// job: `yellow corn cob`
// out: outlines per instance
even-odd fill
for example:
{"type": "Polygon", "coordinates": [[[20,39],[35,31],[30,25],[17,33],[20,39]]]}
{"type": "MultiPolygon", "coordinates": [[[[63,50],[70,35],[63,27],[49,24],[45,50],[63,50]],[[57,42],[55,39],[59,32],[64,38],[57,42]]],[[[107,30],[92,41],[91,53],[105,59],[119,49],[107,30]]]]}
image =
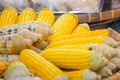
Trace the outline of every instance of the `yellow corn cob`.
{"type": "Polygon", "coordinates": [[[20,55],[20,61],[22,62],[36,74],[34,75],[38,75],[36,76],[43,78],[45,80],[51,80],[56,79],[54,80],[59,80],[60,77],[60,80],[68,80],[64,78],[66,78],[66,76],[62,74],[64,73],[58,68],[51,63],[46,60],[35,52],[31,50],[27,49],[26,49],[22,51],[20,55]],[[26,58],[27,56],[27,60],[26,58]],[[49,72],[49,76],[48,74],[49,72]]]}
{"type": "Polygon", "coordinates": [[[47,48],[59,46],[66,45],[80,44],[90,44],[94,43],[95,44],[99,44],[97,43],[103,44],[103,38],[105,37],[100,36],[96,36],[94,37],[82,37],[69,39],[62,40],[54,42],[48,45],[47,48]]]}
{"type": "Polygon", "coordinates": [[[18,14],[16,10],[12,8],[7,8],[3,10],[1,14],[0,21],[0,26],[6,26],[14,24],[18,23],[17,22],[18,14]]]}
{"type": "Polygon", "coordinates": [[[107,29],[103,29],[99,30],[96,30],[87,32],[79,33],[68,34],[66,35],[53,37],[52,36],[47,39],[50,40],[51,43],[54,42],[61,40],[69,39],[74,38],[83,37],[87,37],[100,36],[109,36],[109,30],[107,29]]]}
{"type": "MultiPolygon", "coordinates": [[[[62,49],[74,49],[87,50],[91,50],[92,49],[92,45],[95,46],[93,45],[97,45],[101,46],[103,44],[98,44],[100,43],[96,44],[81,44],[69,45],[65,45],[54,47],[52,47],[52,49],[54,48],[55,49],[59,49],[57,48],[62,49]]],[[[51,49],[51,48],[47,48],[47,49],[51,49]]]]}
{"type": "Polygon", "coordinates": [[[23,23],[27,22],[34,21],[36,17],[36,14],[34,10],[30,8],[26,9],[25,9],[20,13],[17,23],[23,23]]]}
{"type": "Polygon", "coordinates": [[[2,62],[0,62],[0,75],[3,74],[3,73],[6,69],[6,67],[4,63],[2,62]]]}
{"type": "Polygon", "coordinates": [[[80,24],[74,29],[72,33],[80,33],[90,31],[89,25],[85,23],[84,24],[80,24]]]}
{"type": "Polygon", "coordinates": [[[87,50],[71,49],[48,49],[43,51],[39,54],[42,56],[46,59],[54,64],[60,68],[73,70],[76,69],[81,69],[90,68],[91,66],[91,70],[94,66],[94,69],[92,70],[96,70],[99,69],[101,65],[102,67],[105,62],[106,65],[106,61],[105,61],[106,59],[102,56],[103,55],[98,52],[100,51],[97,51],[97,53],[87,50]],[[96,68],[97,65],[97,69],[96,68]],[[97,62],[94,62],[95,61],[97,62]]]}
{"type": "MultiPolygon", "coordinates": [[[[89,50],[89,44],[77,44],[73,45],[65,45],[54,47],[52,47],[52,49],[54,48],[55,49],[59,49],[57,48],[62,49],[78,49],[85,50],[89,50]]],[[[51,49],[51,48],[47,48],[47,49],[51,49]]]]}
{"type": "Polygon", "coordinates": [[[68,79],[71,80],[84,80],[82,79],[84,72],[84,70],[80,70],[76,71],[72,71],[64,72],[68,75],[68,79]]]}
{"type": "Polygon", "coordinates": [[[68,79],[70,80],[101,80],[101,77],[94,72],[88,69],[86,69],[82,70],[72,71],[64,72],[68,75],[68,79]],[[85,78],[86,78],[87,79],[85,79],[85,78]]]}
{"type": "Polygon", "coordinates": [[[45,50],[40,53],[40,55],[44,57],[46,59],[54,64],[60,68],[69,69],[83,69],[91,67],[90,66],[90,58],[92,54],[92,52],[90,51],[83,51],[76,49],[78,50],[74,49],[47,49],[49,50],[45,50]]]}
{"type": "Polygon", "coordinates": [[[51,12],[53,11],[48,10],[50,9],[45,8],[43,9],[39,12],[37,17],[36,20],[38,21],[42,21],[52,26],[53,25],[55,21],[55,17],[53,13],[51,12]]]}
{"type": "Polygon", "coordinates": [[[74,14],[66,13],[68,14],[64,14],[60,16],[54,24],[53,27],[54,33],[55,35],[59,35],[70,34],[74,28],[75,28],[78,23],[78,19],[74,14]]]}

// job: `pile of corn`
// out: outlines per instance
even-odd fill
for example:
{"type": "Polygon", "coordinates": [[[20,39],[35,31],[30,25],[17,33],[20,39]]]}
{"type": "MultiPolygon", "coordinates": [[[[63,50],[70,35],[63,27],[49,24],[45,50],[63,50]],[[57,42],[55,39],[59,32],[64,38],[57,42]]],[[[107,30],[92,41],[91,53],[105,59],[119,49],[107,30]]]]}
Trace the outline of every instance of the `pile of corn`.
{"type": "Polygon", "coordinates": [[[33,21],[42,21],[52,26],[55,21],[55,17],[53,13],[48,9],[47,8],[40,10],[40,11],[37,16],[37,14],[36,14],[34,10],[30,8],[26,9],[23,10],[20,14],[19,16],[18,13],[15,9],[11,8],[7,8],[3,10],[0,16],[0,27],[9,26],[10,25],[23,23],[33,21]]]}
{"type": "MultiPolygon", "coordinates": [[[[1,69],[0,73],[4,79],[5,80],[56,80],[102,80],[102,79],[110,76],[119,71],[120,67],[120,55],[119,51],[120,41],[120,34],[115,31],[114,30],[109,28],[110,29],[90,30],[90,29],[88,24],[78,24],[78,19],[76,15],[69,13],[68,13],[61,15],[55,22],[55,17],[53,13],[50,10],[46,9],[41,10],[38,14],[38,15],[31,9],[26,9],[22,11],[19,16],[18,13],[13,9],[10,8],[3,10],[1,15],[0,18],[0,27],[9,26],[13,24],[18,24],[27,22],[34,21],[42,21],[45,23],[50,25],[54,32],[53,34],[44,39],[44,42],[48,42],[49,43],[47,47],[39,53],[29,49],[26,49],[22,50],[19,54],[21,55],[11,54],[2,54],[0,60],[1,69]],[[7,61],[8,66],[4,66],[7,61]],[[12,61],[11,57],[13,57],[12,61]]],[[[26,26],[21,25],[20,27],[24,27],[26,26]]],[[[41,33],[42,30],[37,31],[41,33]]],[[[37,44],[33,46],[40,46],[37,44]]],[[[26,28],[29,28],[27,24],[26,28]]],[[[109,79],[112,80],[112,78],[109,79]]]]}

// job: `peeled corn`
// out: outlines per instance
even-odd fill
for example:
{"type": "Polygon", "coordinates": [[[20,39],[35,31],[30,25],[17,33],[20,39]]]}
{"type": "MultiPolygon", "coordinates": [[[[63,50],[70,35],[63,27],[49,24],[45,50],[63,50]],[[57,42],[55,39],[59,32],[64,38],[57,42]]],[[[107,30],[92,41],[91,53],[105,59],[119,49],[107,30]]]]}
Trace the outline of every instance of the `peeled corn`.
{"type": "Polygon", "coordinates": [[[3,10],[0,17],[0,27],[6,26],[10,25],[15,24],[17,23],[18,15],[17,11],[15,9],[11,8],[7,8],[3,10]]]}
{"type": "Polygon", "coordinates": [[[45,80],[67,80],[66,77],[62,71],[51,63],[46,60],[42,57],[33,51],[28,49],[26,49],[22,51],[20,55],[20,61],[22,62],[35,73],[35,75],[44,79],[45,80]],[[27,56],[27,60],[26,58],[27,56]],[[49,72],[49,76],[48,74],[49,72]]]}
{"type": "Polygon", "coordinates": [[[72,45],[75,44],[73,45],[78,44],[88,44],[97,43],[95,44],[99,43],[102,44],[103,42],[103,37],[97,36],[95,37],[87,37],[75,38],[62,40],[54,42],[48,45],[47,48],[59,46],[66,45],[72,45]]]}
{"type": "Polygon", "coordinates": [[[0,61],[0,75],[3,74],[3,73],[6,69],[6,67],[4,63],[0,61]]]}
{"type": "Polygon", "coordinates": [[[65,45],[72,45],[75,44],[73,45],[78,44],[104,44],[114,47],[118,47],[119,46],[119,42],[117,42],[113,39],[108,37],[99,36],[96,36],[92,37],[82,37],[69,39],[57,41],[52,43],[47,46],[47,48],[55,47],[65,45]]]}
{"type": "Polygon", "coordinates": [[[79,33],[86,32],[90,31],[89,25],[85,23],[84,24],[80,24],[74,29],[72,33],[79,33]]]}
{"type": "Polygon", "coordinates": [[[25,9],[20,13],[17,23],[23,23],[33,21],[35,21],[36,15],[35,11],[33,9],[29,8],[27,9],[25,9]]]}
{"type": "Polygon", "coordinates": [[[107,29],[103,29],[99,30],[96,30],[87,32],[77,33],[69,34],[61,36],[52,37],[52,36],[47,39],[50,40],[51,43],[54,42],[58,41],[63,40],[74,38],[87,37],[100,36],[109,36],[109,30],[107,29]]]}
{"type": "Polygon", "coordinates": [[[69,80],[82,80],[82,77],[84,73],[84,70],[78,70],[76,71],[71,71],[65,72],[68,76],[69,80]]]}
{"type": "Polygon", "coordinates": [[[76,44],[74,45],[64,45],[50,48],[45,48],[48,49],[74,49],[87,50],[93,50],[91,49],[95,46],[101,45],[100,46],[103,44],[76,44]]]}
{"type": "Polygon", "coordinates": [[[38,21],[42,21],[52,26],[53,25],[55,21],[55,17],[53,13],[51,13],[53,12],[46,8],[44,9],[42,9],[38,14],[36,20],[38,21]]]}
{"type": "Polygon", "coordinates": [[[97,53],[93,51],[94,52],[86,50],[72,49],[47,49],[49,50],[45,50],[40,53],[40,55],[44,57],[46,59],[54,64],[60,68],[73,70],[76,69],[81,69],[90,68],[90,66],[93,70],[97,70],[98,69],[105,64],[106,64],[106,59],[101,55],[103,54],[100,54],[97,50],[97,53]]]}
{"type": "Polygon", "coordinates": [[[57,35],[61,35],[70,34],[74,28],[75,28],[78,23],[78,19],[74,14],[66,13],[68,14],[64,14],[60,16],[54,24],[53,26],[54,34],[57,35]]]}

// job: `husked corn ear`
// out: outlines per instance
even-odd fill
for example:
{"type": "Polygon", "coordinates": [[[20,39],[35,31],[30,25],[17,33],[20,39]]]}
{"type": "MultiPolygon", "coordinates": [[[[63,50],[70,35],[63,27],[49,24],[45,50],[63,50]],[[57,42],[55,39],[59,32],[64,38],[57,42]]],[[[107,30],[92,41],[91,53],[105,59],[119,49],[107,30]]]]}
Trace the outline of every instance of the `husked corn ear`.
{"type": "MultiPolygon", "coordinates": [[[[57,48],[62,49],[77,49],[88,50],[89,48],[89,44],[85,44],[79,45],[80,44],[77,44],[73,45],[65,45],[54,47],[53,46],[52,49],[59,49],[57,48]]],[[[47,48],[47,49],[51,49],[51,48],[47,48]]]]}
{"type": "Polygon", "coordinates": [[[73,38],[77,38],[80,37],[78,38],[83,37],[87,37],[100,36],[109,36],[109,30],[107,29],[103,29],[99,30],[89,31],[88,32],[76,33],[70,34],[59,36],[51,36],[47,39],[50,40],[51,43],[54,42],[61,40],[64,40],[73,38]]]}
{"type": "Polygon", "coordinates": [[[78,23],[78,19],[74,14],[66,13],[68,14],[64,14],[60,16],[54,24],[53,26],[54,34],[57,35],[61,35],[70,34],[74,28],[75,28],[78,23]]]}
{"type": "Polygon", "coordinates": [[[90,58],[92,54],[92,52],[87,50],[88,51],[83,51],[76,49],[78,50],[74,49],[47,49],[49,50],[45,50],[40,53],[40,55],[44,57],[46,59],[54,64],[60,68],[67,69],[83,69],[91,67],[90,66],[90,58]]]}
{"type": "Polygon", "coordinates": [[[7,8],[3,10],[0,17],[0,26],[3,27],[1,26],[6,26],[10,25],[15,24],[17,23],[18,15],[17,11],[15,9],[11,8],[7,8]]]}
{"type": "Polygon", "coordinates": [[[43,51],[39,54],[42,56],[46,59],[54,64],[60,68],[64,69],[68,69],[72,70],[79,69],[92,68],[90,69],[96,70],[100,68],[102,66],[106,64],[106,60],[102,55],[101,57],[102,53],[101,55],[97,50],[97,54],[96,52],[94,52],[87,50],[71,49],[47,49],[43,51]]]}
{"type": "Polygon", "coordinates": [[[84,24],[80,24],[74,29],[72,33],[79,33],[86,32],[90,31],[89,25],[85,23],[84,24]]]}
{"type": "Polygon", "coordinates": [[[83,75],[84,73],[84,69],[82,70],[72,71],[64,72],[68,75],[68,79],[71,80],[82,80],[83,75]]]}
{"type": "Polygon", "coordinates": [[[93,50],[93,47],[96,46],[100,45],[101,46],[103,44],[76,44],[74,45],[64,45],[51,48],[46,48],[49,49],[73,49],[86,50],[93,50]]]}
{"type": "Polygon", "coordinates": [[[55,17],[53,13],[53,12],[46,8],[42,9],[38,14],[36,20],[38,21],[42,21],[52,26],[53,25],[55,21],[55,17]]]}
{"type": "Polygon", "coordinates": [[[27,49],[26,49],[22,51],[20,55],[20,61],[22,62],[35,73],[36,76],[40,77],[45,80],[67,80],[66,77],[62,71],[51,63],[46,60],[41,56],[35,52],[31,50],[27,49]],[[27,56],[27,60],[26,58],[27,56]],[[49,76],[48,74],[49,72],[49,76]]]}
{"type": "Polygon", "coordinates": [[[105,37],[100,36],[97,36],[93,37],[82,37],[69,39],[62,40],[54,42],[48,45],[47,48],[59,46],[66,45],[72,45],[75,44],[73,45],[78,44],[93,44],[91,43],[98,44],[103,44],[103,38],[105,37]]]}
{"type": "Polygon", "coordinates": [[[25,9],[20,13],[17,23],[23,23],[33,21],[35,21],[36,15],[35,11],[33,9],[29,8],[27,9],[25,9]]]}
{"type": "Polygon", "coordinates": [[[6,69],[6,67],[4,63],[0,61],[0,75],[3,74],[3,73],[6,69]]]}

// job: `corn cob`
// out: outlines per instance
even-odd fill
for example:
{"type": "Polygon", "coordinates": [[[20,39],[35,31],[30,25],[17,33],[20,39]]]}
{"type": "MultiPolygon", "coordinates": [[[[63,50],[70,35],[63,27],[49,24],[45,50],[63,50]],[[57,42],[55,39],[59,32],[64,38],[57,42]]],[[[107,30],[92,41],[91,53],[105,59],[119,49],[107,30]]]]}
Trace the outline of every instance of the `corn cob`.
{"type": "Polygon", "coordinates": [[[44,79],[45,80],[54,80],[52,79],[57,80],[67,80],[66,77],[63,72],[51,63],[46,60],[38,54],[31,50],[27,49],[26,49],[22,51],[20,55],[20,58],[19,58],[21,62],[22,62],[35,73],[35,75],[44,79]],[[26,58],[27,56],[27,60],[26,58]],[[48,74],[49,72],[49,76],[48,74]]]}
{"type": "Polygon", "coordinates": [[[32,21],[35,21],[36,15],[36,14],[34,10],[30,8],[26,9],[25,9],[21,12],[17,21],[18,24],[32,21]]]}
{"type": "Polygon", "coordinates": [[[48,41],[52,43],[52,42],[56,42],[56,41],[68,39],[82,37],[87,37],[100,36],[105,36],[110,37],[118,41],[119,40],[115,38],[120,38],[119,35],[119,33],[118,33],[112,29],[110,28],[108,29],[104,29],[91,31],[87,32],[79,33],[75,33],[61,36],[57,37],[58,36],[50,36],[48,39],[48,41]]]}
{"type": "Polygon", "coordinates": [[[54,42],[48,45],[47,48],[60,46],[64,45],[68,45],[79,44],[88,44],[97,43],[95,44],[100,43],[100,44],[103,43],[102,38],[103,37],[81,37],[79,38],[75,38],[62,40],[54,42]]]}
{"type": "Polygon", "coordinates": [[[93,51],[94,52],[86,50],[72,49],[47,49],[49,50],[45,50],[40,53],[40,55],[44,57],[46,59],[54,64],[60,68],[67,69],[81,69],[90,68],[90,66],[93,70],[97,70],[102,66],[106,64],[106,57],[105,59],[103,55],[98,52],[97,53],[93,51]],[[97,63],[97,64],[94,63],[98,62],[97,63]]]}
{"type": "Polygon", "coordinates": [[[20,77],[27,76],[31,76],[32,74],[30,71],[23,63],[19,62],[11,62],[13,63],[9,64],[7,69],[5,73],[4,74],[4,80],[10,80],[12,78],[20,77]]]}
{"type": "Polygon", "coordinates": [[[0,61],[0,75],[3,74],[3,73],[6,69],[6,67],[4,63],[0,61]]]}
{"type": "Polygon", "coordinates": [[[90,31],[89,25],[85,23],[84,24],[80,24],[74,29],[72,33],[79,33],[86,32],[90,31]]]}
{"type": "Polygon", "coordinates": [[[75,28],[78,23],[78,19],[74,14],[66,13],[68,14],[64,14],[60,16],[54,24],[53,27],[54,33],[55,35],[59,35],[70,34],[74,28],[75,28]]]}
{"type": "Polygon", "coordinates": [[[59,36],[52,36],[48,37],[48,41],[52,43],[52,42],[56,42],[56,41],[68,39],[82,37],[86,37],[99,36],[109,36],[109,34],[108,29],[103,29],[99,30],[96,30],[87,32],[77,33],[70,34],[64,35],[57,37],[59,36]],[[103,35],[103,33],[104,33],[104,34],[103,35]]]}
{"type": "Polygon", "coordinates": [[[88,69],[85,69],[83,70],[71,71],[65,72],[68,76],[69,80],[84,80],[85,77],[86,79],[87,80],[101,80],[101,77],[94,72],[88,69]],[[89,75],[88,76],[88,74],[89,74],[89,75]]]}
{"type": "Polygon", "coordinates": [[[53,25],[55,21],[55,17],[53,13],[51,13],[53,12],[46,8],[42,9],[38,14],[36,20],[38,21],[42,21],[50,25],[51,27],[53,25]]]}
{"type": "Polygon", "coordinates": [[[93,37],[82,37],[69,39],[57,41],[48,45],[47,48],[50,48],[64,45],[72,45],[75,44],[73,45],[78,44],[106,44],[113,47],[117,47],[119,44],[119,42],[117,42],[111,38],[107,37],[99,36],[95,36],[93,37]]]}
{"type": "Polygon", "coordinates": [[[74,50],[72,49],[81,50],[88,50],[92,51],[95,50],[101,52],[104,56],[106,58],[110,60],[112,58],[118,55],[118,51],[117,53],[116,49],[113,48],[104,44],[103,45],[101,44],[83,44],[79,45],[65,45],[51,48],[44,49],[47,50],[51,50],[49,49],[58,50],[56,49],[67,50],[71,49],[74,50]]]}
{"type": "Polygon", "coordinates": [[[18,14],[16,10],[12,8],[7,8],[3,10],[1,14],[0,21],[0,25],[1,27],[10,25],[18,23],[17,22],[18,14]]]}
{"type": "MultiPolygon", "coordinates": [[[[98,45],[101,46],[103,45],[101,44],[76,44],[74,45],[65,45],[54,47],[51,48],[54,49],[52,48],[57,49],[59,48],[62,49],[75,49],[88,50],[93,50],[91,49],[98,45]]],[[[48,49],[52,49],[50,48],[45,48],[48,49]]]]}
{"type": "Polygon", "coordinates": [[[22,30],[25,29],[27,29],[31,31],[42,35],[43,37],[44,38],[50,35],[51,33],[52,35],[52,30],[49,25],[48,25],[44,23],[39,21],[40,22],[31,22],[20,24],[19,24],[8,26],[1,28],[0,29],[0,36],[9,34],[13,34],[17,33],[22,30]]]}

